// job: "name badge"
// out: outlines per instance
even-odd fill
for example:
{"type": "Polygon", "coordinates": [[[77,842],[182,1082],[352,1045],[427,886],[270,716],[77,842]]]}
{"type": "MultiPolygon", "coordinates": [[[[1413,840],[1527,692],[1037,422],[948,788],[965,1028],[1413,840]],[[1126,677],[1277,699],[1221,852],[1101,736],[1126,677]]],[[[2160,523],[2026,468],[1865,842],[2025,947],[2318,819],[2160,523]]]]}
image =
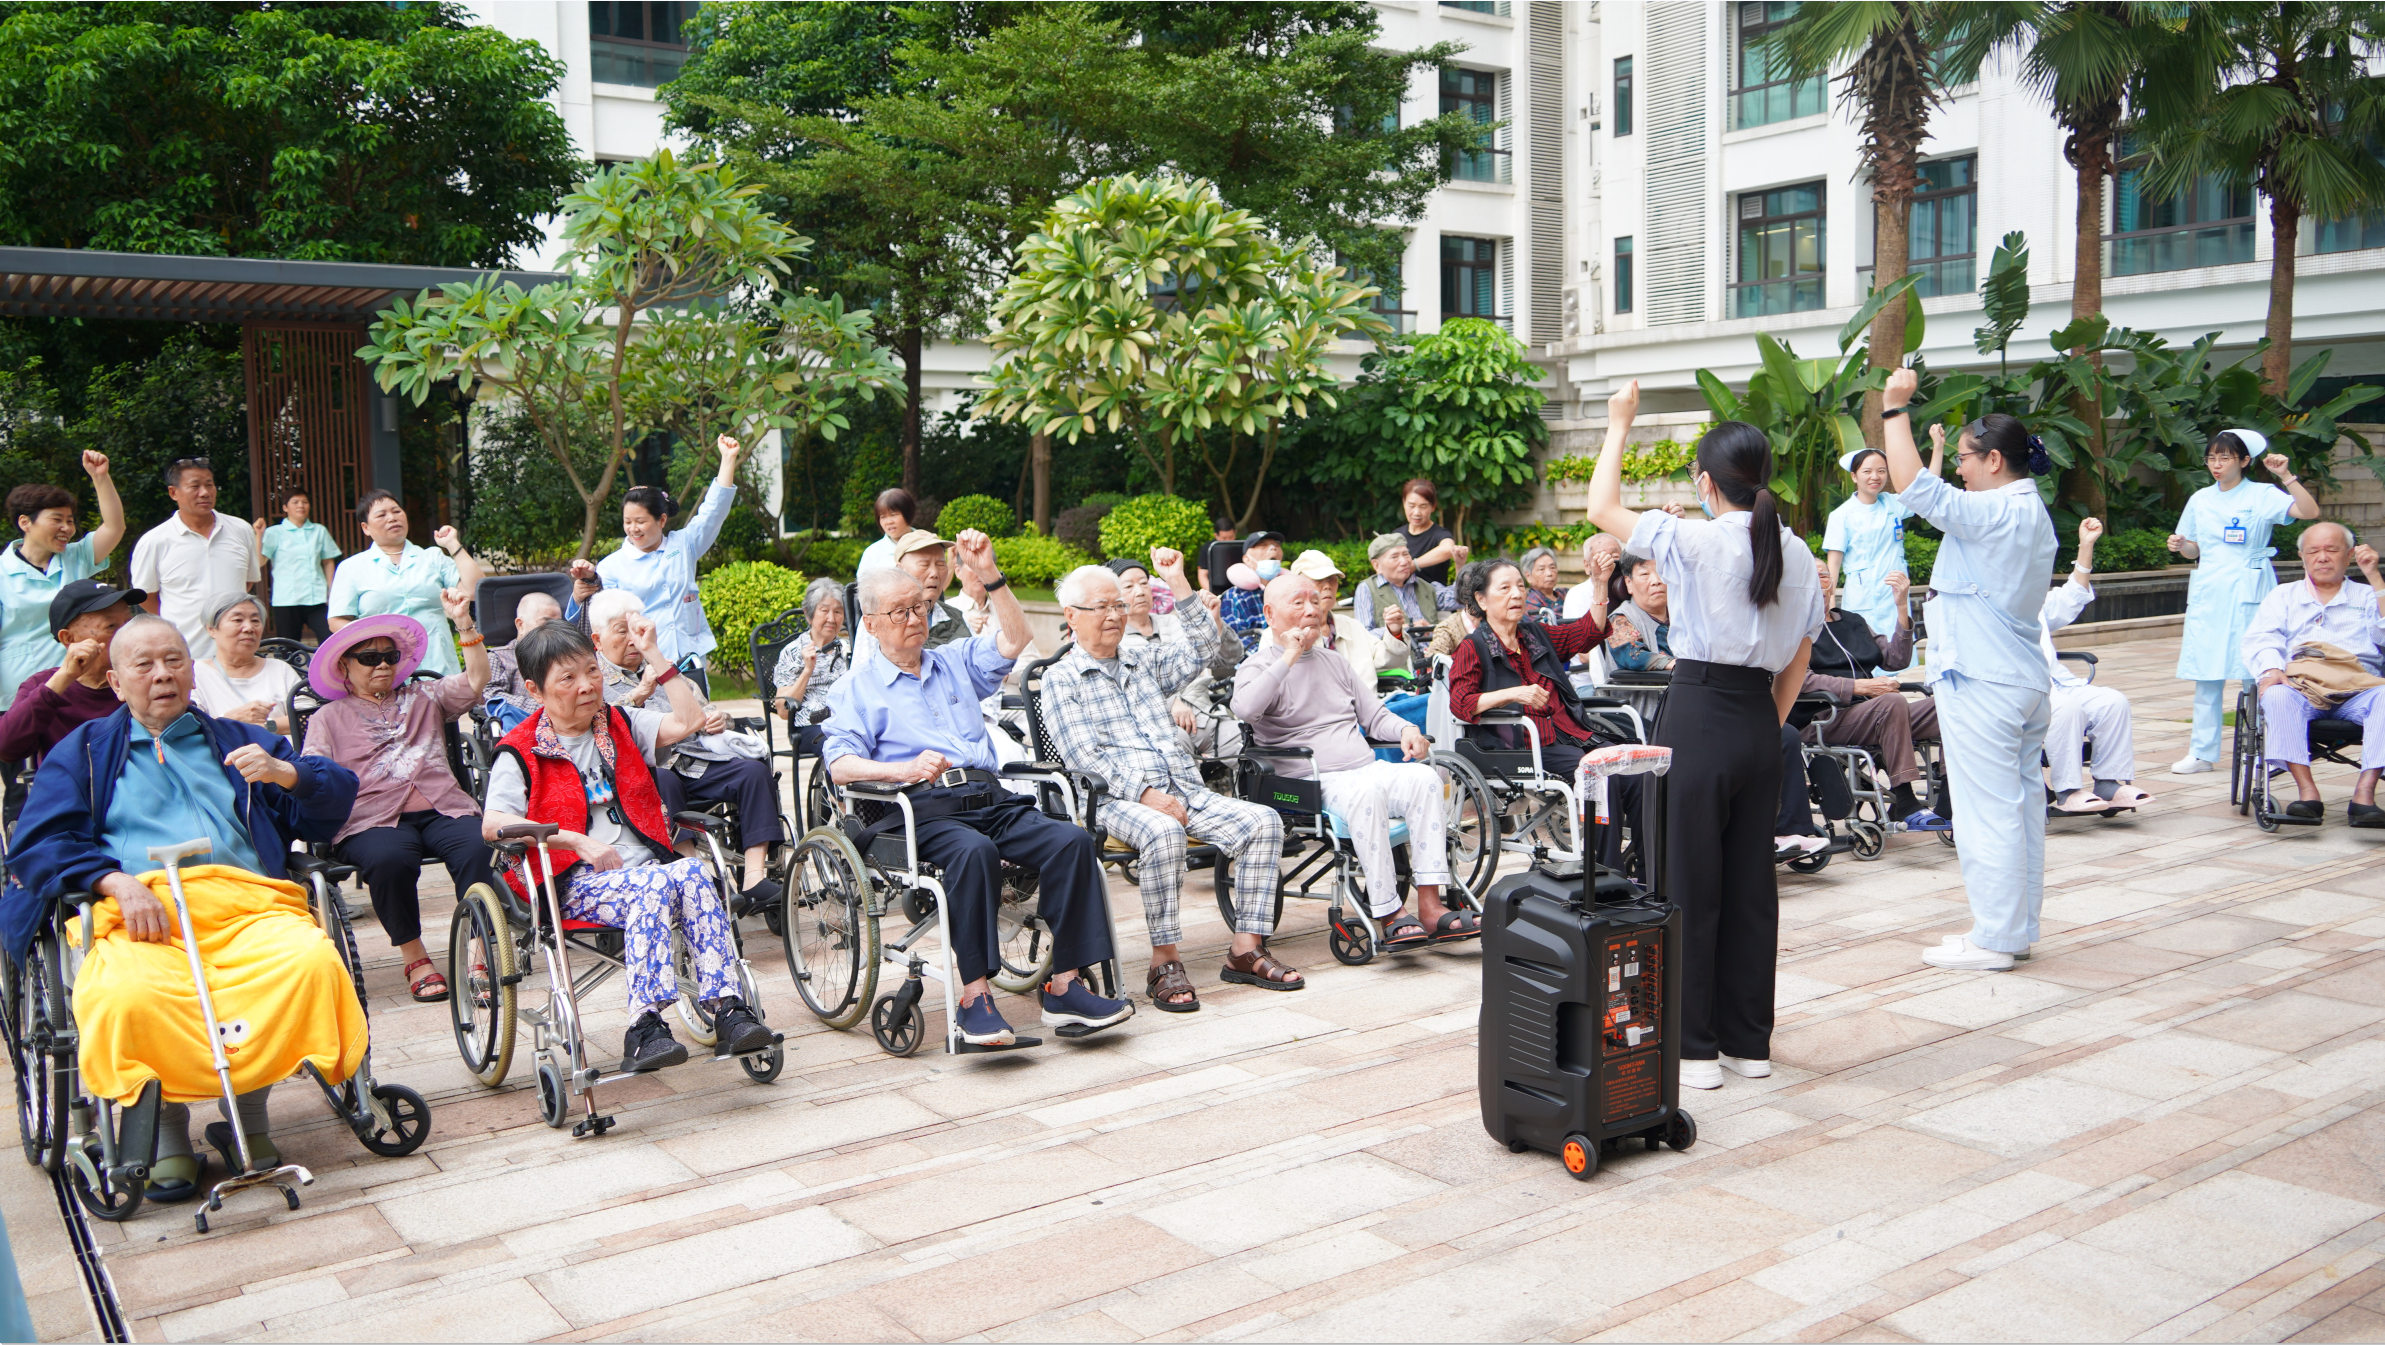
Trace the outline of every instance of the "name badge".
{"type": "Polygon", "coordinates": [[[2248,529],[2242,525],[2239,519],[2231,519],[2229,523],[2223,530],[2223,539],[2226,545],[2241,546],[2248,542],[2248,529]]]}

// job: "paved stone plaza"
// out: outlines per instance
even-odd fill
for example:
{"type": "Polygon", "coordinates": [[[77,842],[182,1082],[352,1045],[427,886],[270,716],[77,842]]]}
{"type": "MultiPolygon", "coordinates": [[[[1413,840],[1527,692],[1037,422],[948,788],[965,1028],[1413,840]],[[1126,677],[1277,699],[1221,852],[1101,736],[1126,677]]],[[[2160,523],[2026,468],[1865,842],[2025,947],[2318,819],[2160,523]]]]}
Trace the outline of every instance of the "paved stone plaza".
{"type": "MultiPolygon", "coordinates": [[[[396,958],[368,931],[378,1067],[434,1100],[434,1135],[413,1157],[374,1160],[297,1086],[277,1098],[276,1139],[318,1176],[298,1214],[261,1195],[237,1197],[205,1237],[174,1206],[94,1229],[138,1339],[1565,1339],[2380,1339],[2385,1324],[2385,836],[2340,825],[2348,773],[2326,771],[2330,825],[2265,836],[2227,807],[2225,771],[2181,782],[2161,772],[2186,736],[2174,640],[2103,647],[2103,681],[2131,691],[2153,809],[2142,818],[2052,823],[2044,943],[2010,975],[1943,973],[1919,965],[1918,948],[1967,925],[1954,853],[1929,837],[1897,838],[1884,860],[1785,878],[1776,1075],[1685,1098],[1702,1134],[1690,1152],[1627,1153],[1583,1185],[1544,1155],[1513,1156],[1484,1135],[1474,1095],[1478,951],[1427,951],[1352,970],[1329,959],[1318,906],[1295,903],[1278,946],[1313,982],[1297,995],[1215,984],[1225,933],[1197,874],[1186,946],[1206,1007],[1190,1018],[1145,1011],[1107,1037],[1004,1057],[887,1059],[865,1033],[826,1033],[803,1014],[774,939],[751,939],[771,1016],[796,1049],[774,1087],[698,1062],[607,1091],[621,1123],[609,1137],[576,1142],[539,1124],[523,1057],[504,1093],[480,1091],[457,1062],[444,1007],[403,1005],[396,958]]],[[[90,1336],[93,1323],[47,1181],[0,1164],[0,1202],[43,1337],[90,1336]]],[[[1131,966],[1143,948],[1138,901],[1120,884],[1111,897],[1131,966]]],[[[600,991],[596,1038],[612,1050],[623,1027],[616,983],[600,991]]],[[[449,905],[443,882],[425,915],[440,942],[449,905]]]]}

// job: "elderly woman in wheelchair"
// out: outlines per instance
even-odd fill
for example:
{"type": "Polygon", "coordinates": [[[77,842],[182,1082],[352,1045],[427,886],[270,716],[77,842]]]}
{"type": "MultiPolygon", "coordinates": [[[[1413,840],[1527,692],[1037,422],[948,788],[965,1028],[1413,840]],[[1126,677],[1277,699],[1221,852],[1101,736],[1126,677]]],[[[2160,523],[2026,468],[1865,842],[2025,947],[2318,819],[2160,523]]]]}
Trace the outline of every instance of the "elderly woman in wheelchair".
{"type": "Polygon", "coordinates": [[[1419,729],[1383,707],[1370,684],[1362,683],[1346,660],[1317,649],[1329,616],[1321,587],[1306,576],[1287,572],[1267,584],[1264,611],[1270,636],[1237,673],[1232,709],[1250,730],[1253,755],[1268,757],[1279,773],[1294,777],[1314,776],[1338,827],[1346,829],[1364,871],[1370,916],[1385,923],[1380,946],[1388,952],[1479,937],[1481,927],[1473,912],[1446,907],[1441,893],[1450,880],[1444,795],[1441,775],[1425,762],[1432,744],[1419,729]],[[1409,846],[1418,915],[1404,914],[1394,853],[1394,818],[1409,846]],[[1380,760],[1368,736],[1399,742],[1405,762],[1380,760]]]}
{"type": "Polygon", "coordinates": [[[418,1094],[370,1083],[365,1013],[344,916],[313,862],[290,852],[290,841],[328,842],[356,798],[357,777],[336,762],[297,754],[280,735],[192,708],[193,663],[172,624],[144,614],[113,639],[111,680],[126,707],[71,731],[44,764],[13,838],[5,910],[18,1046],[54,1057],[38,1065],[25,1118],[28,1155],[54,1171],[69,1167],[78,1198],[100,1218],[126,1219],[145,1198],[171,1202],[198,1196],[205,1165],[188,1137],[188,1104],[215,1097],[224,1117],[205,1132],[231,1174],[208,1199],[251,1186],[278,1186],[293,1209],[309,1173],[284,1163],[268,1133],[267,1092],[302,1071],[320,1083],[365,1144],[379,1153],[409,1153],[427,1133],[427,1110],[418,1094]]]}

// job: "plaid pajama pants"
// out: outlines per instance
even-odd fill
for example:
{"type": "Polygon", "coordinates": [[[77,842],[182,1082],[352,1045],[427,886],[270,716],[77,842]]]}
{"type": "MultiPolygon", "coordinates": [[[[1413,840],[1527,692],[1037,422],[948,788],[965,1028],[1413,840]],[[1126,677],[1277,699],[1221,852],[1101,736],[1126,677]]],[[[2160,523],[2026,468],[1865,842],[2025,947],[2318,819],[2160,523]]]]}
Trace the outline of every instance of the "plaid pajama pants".
{"type": "MultiPolygon", "coordinates": [[[[1275,920],[1278,865],[1282,855],[1283,826],[1281,816],[1270,808],[1201,789],[1187,801],[1193,836],[1232,857],[1235,933],[1271,934],[1275,920]]],[[[1167,815],[1137,802],[1109,801],[1100,806],[1100,821],[1110,832],[1137,849],[1136,865],[1150,942],[1156,946],[1180,942],[1180,900],[1186,866],[1187,829],[1167,815]]]]}
{"type": "Polygon", "coordinates": [[[701,999],[707,1003],[739,994],[734,943],[718,889],[700,859],[684,858],[598,872],[582,864],[571,877],[563,900],[565,918],[593,921],[622,929],[631,1014],[666,1010],[679,999],[671,936],[674,923],[684,930],[701,999]]]}

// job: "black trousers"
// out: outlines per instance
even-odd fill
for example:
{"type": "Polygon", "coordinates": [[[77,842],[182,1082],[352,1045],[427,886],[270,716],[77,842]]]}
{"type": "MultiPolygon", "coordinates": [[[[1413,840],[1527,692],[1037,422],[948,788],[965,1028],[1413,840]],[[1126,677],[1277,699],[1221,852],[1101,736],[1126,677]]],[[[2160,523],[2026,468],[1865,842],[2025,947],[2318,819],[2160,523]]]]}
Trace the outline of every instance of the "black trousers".
{"type": "Polygon", "coordinates": [[[327,603],[318,603],[309,605],[275,606],[271,608],[274,637],[296,641],[303,641],[306,630],[312,627],[319,642],[330,637],[327,614],[327,603]]]}
{"type": "Polygon", "coordinates": [[[395,826],[366,829],[347,838],[340,846],[342,860],[355,866],[368,889],[377,919],[392,943],[401,945],[421,938],[418,881],[427,856],[443,862],[458,894],[475,883],[495,883],[489,865],[490,846],[483,838],[479,816],[451,818],[426,810],[401,814],[395,826]]]}
{"type": "Polygon", "coordinates": [[[657,771],[654,778],[667,816],[694,805],[729,802],[736,806],[738,828],[737,849],[773,845],[784,839],[774,781],[766,762],[742,759],[707,764],[701,777],[691,781],[675,771],[657,771]]]}
{"type": "Polygon", "coordinates": [[[1805,770],[1802,738],[1798,730],[1784,725],[1781,729],[1781,778],[1779,790],[1779,805],[1773,833],[1780,836],[1821,834],[1814,821],[1805,770]]]}
{"type": "Polygon", "coordinates": [[[1038,909],[1054,940],[1054,966],[1061,969],[1082,968],[1111,960],[1114,950],[1097,850],[1091,835],[1076,825],[1043,815],[1027,797],[1007,794],[990,805],[934,817],[917,824],[920,860],[939,866],[948,903],[948,919],[962,983],[988,977],[999,964],[1000,861],[1006,860],[1038,872],[1038,909]]]}
{"type": "Polygon", "coordinates": [[[1667,805],[1662,889],[1683,911],[1681,1057],[1711,1061],[1719,1053],[1747,1059],[1769,1059],[1773,1024],[1778,920],[1773,838],[1782,785],[1782,740],[1768,673],[1758,669],[1680,660],[1654,738],[1675,751],[1665,788],[1667,805]]]}

